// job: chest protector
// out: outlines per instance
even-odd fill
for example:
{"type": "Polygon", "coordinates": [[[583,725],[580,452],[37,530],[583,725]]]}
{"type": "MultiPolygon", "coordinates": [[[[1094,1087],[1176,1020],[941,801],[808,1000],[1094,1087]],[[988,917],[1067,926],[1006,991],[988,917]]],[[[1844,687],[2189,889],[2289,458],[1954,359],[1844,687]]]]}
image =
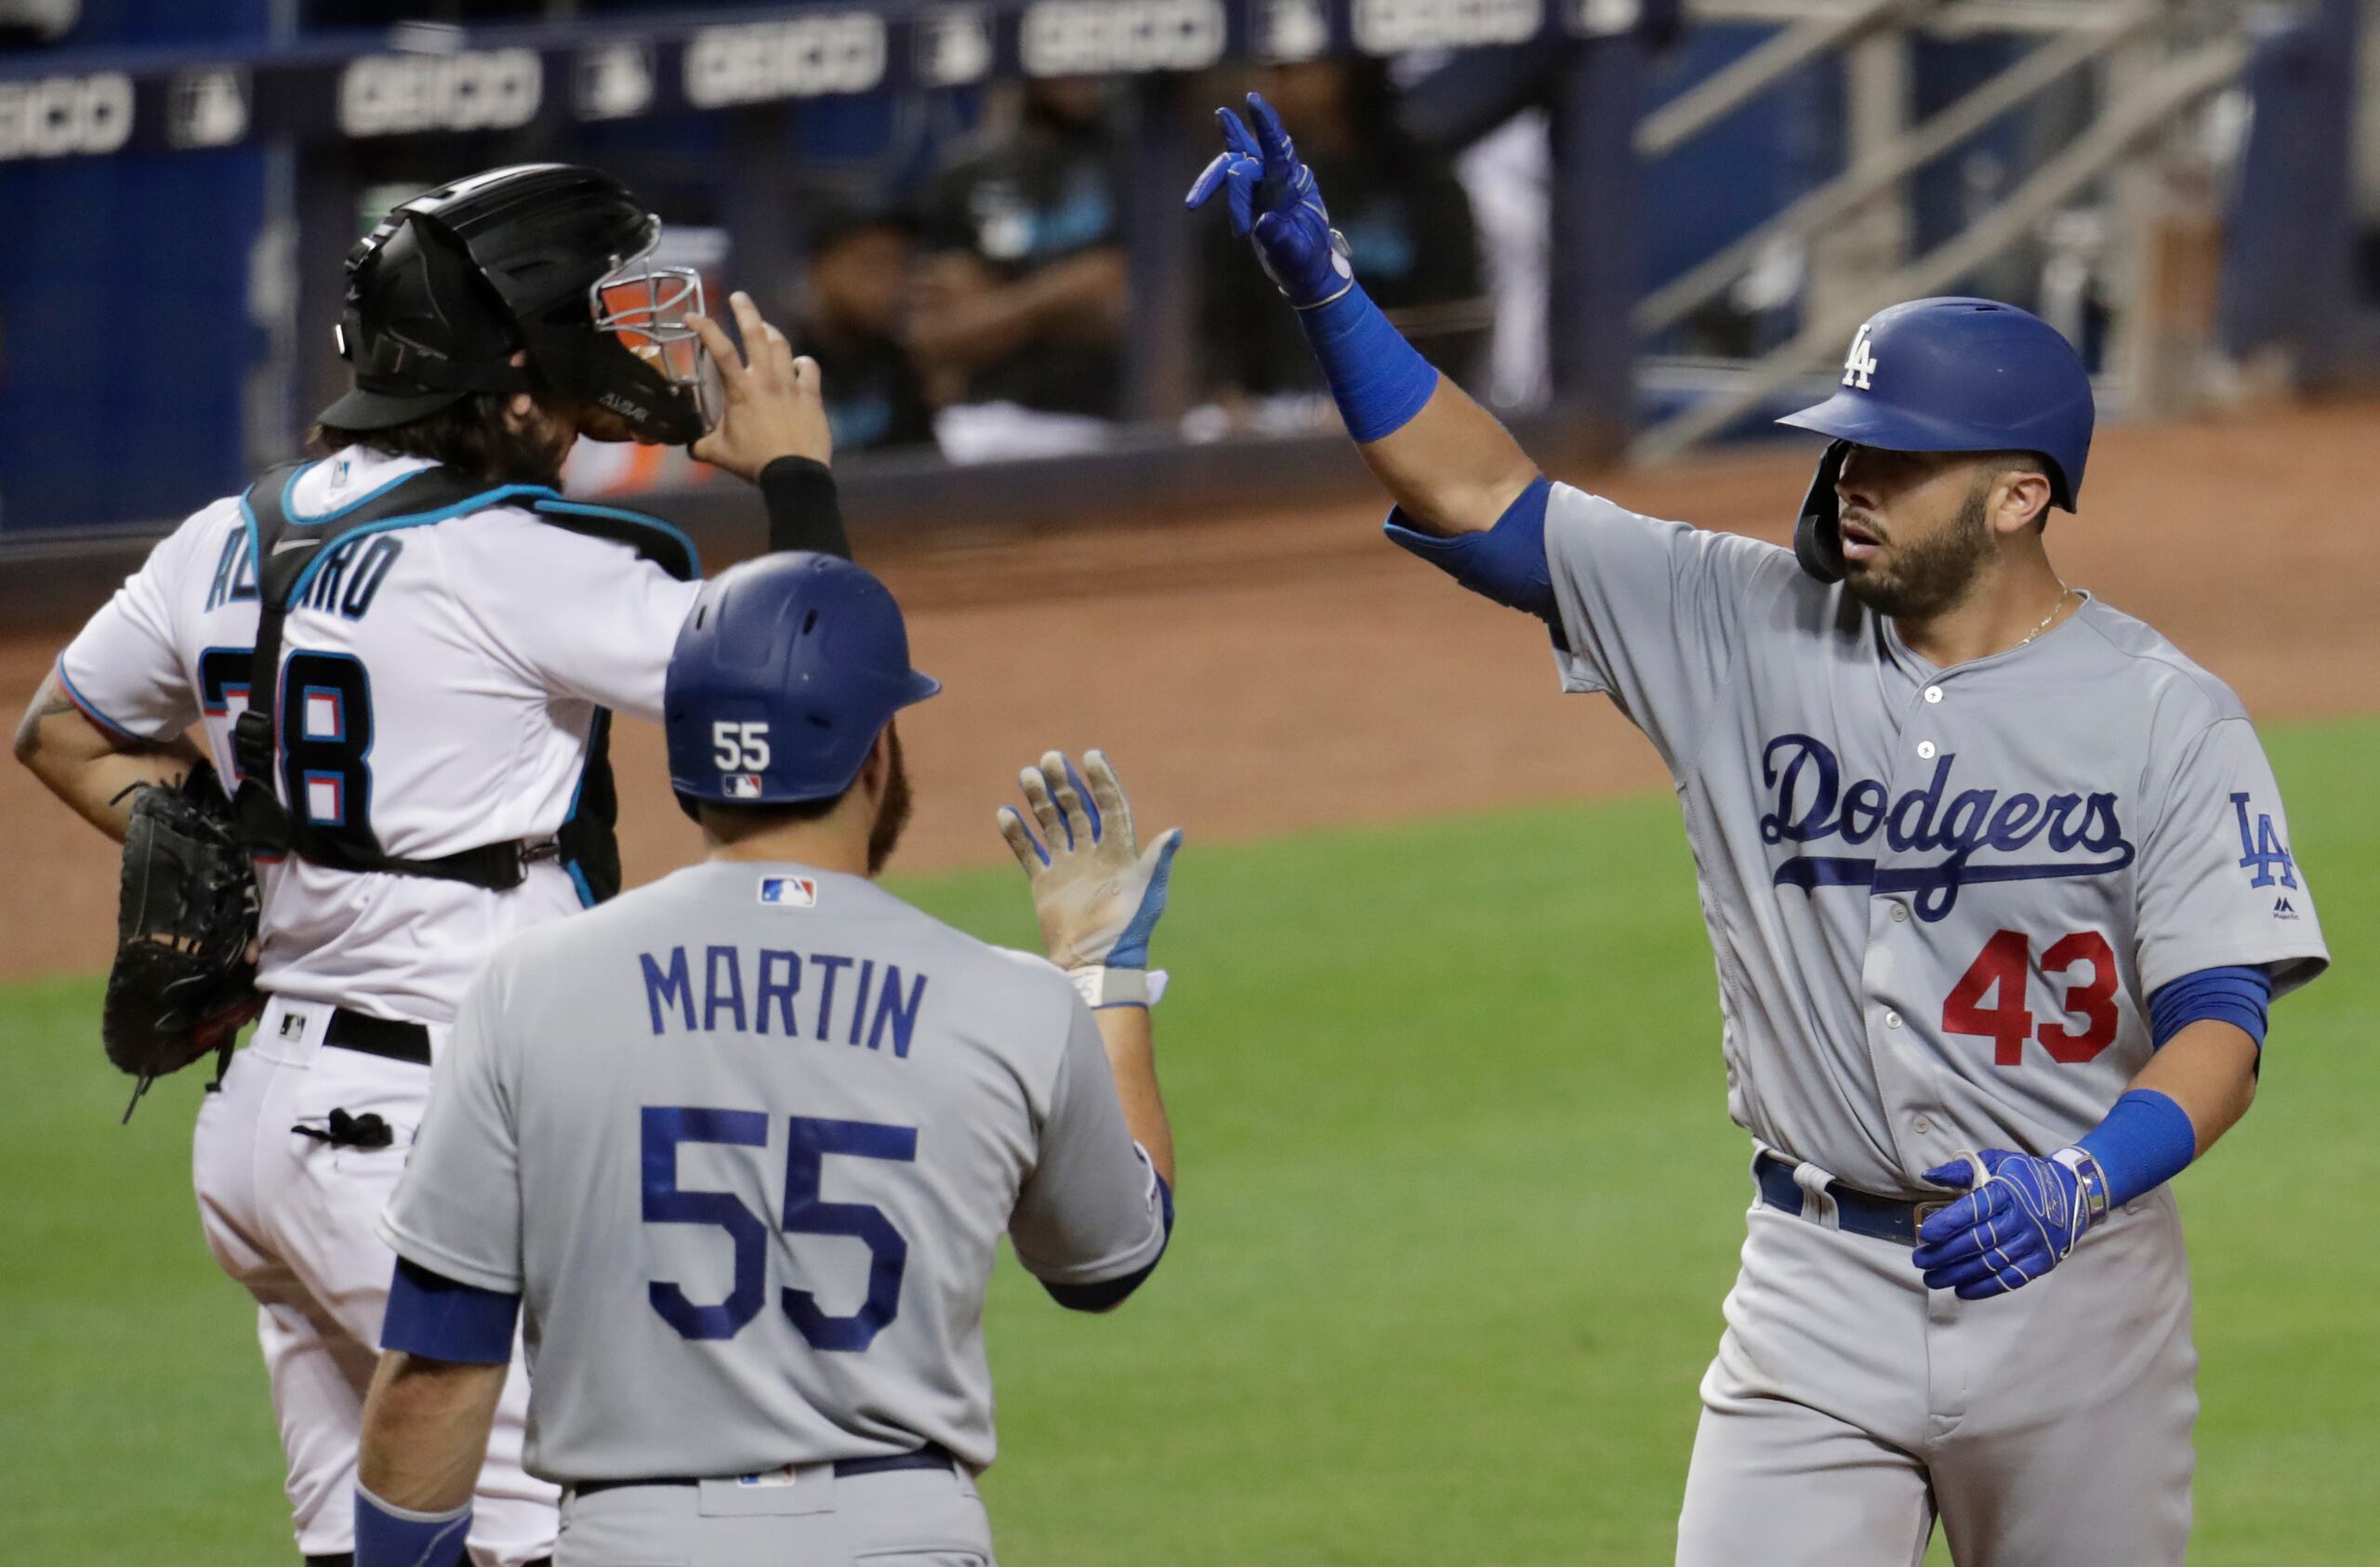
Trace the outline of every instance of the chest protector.
{"type": "Polygon", "coordinates": [[[384,873],[454,881],[497,891],[520,886],[533,863],[554,858],[571,874],[586,902],[601,902],[618,891],[621,875],[615,835],[616,796],[608,759],[609,711],[596,708],[581,784],[567,819],[552,839],[496,841],[431,859],[410,859],[386,854],[367,822],[324,825],[284,804],[275,787],[281,761],[280,716],[287,706],[280,683],[285,619],[334,552],[350,540],[509,506],[562,530],[628,545],[679,581],[697,578],[700,565],[690,541],[668,524],[639,513],[571,502],[548,486],[515,484],[490,488],[441,466],[421,469],[325,516],[292,519],[285,505],[294,479],[309,463],[285,464],[263,474],[241,500],[258,590],[258,625],[250,669],[250,691],[268,697],[251,701],[233,727],[232,748],[242,777],[233,800],[242,838],[252,852],[269,857],[295,853],[311,863],[347,871],[384,873]]]}

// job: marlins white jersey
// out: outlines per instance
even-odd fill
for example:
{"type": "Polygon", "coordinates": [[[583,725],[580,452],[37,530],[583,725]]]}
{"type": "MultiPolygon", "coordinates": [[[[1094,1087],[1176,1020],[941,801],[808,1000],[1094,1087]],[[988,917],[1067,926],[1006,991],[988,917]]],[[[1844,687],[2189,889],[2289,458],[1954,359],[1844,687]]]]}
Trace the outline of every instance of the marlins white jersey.
{"type": "Polygon", "coordinates": [[[1006,1231],[1027,1270],[1056,1285],[1116,1281],[1153,1265],[1167,1240],[1154,1172],[1130,1136],[1097,1026],[1064,973],[1042,960],[989,947],[925,915],[863,878],[790,866],[717,862],[686,870],[505,946],[473,987],[435,1076],[422,1129],[380,1231],[402,1257],[468,1285],[521,1296],[532,1384],[527,1467],[561,1483],[662,1476],[728,1477],[940,1444],[980,1471],[996,1451],[981,1320],[998,1238],[1006,1231]]]}
{"type": "Polygon", "coordinates": [[[1922,1171],[1974,1147],[2051,1152],[2092,1128],[2152,1055],[2148,997],[2173,980],[2215,966],[2261,966],[2281,994],[2316,976],[2328,962],[2309,889],[2289,849],[2281,800],[2257,738],[2235,695],[2150,628],[2094,599],[2030,644],[1944,669],[1902,644],[1890,621],[1802,572],[1791,553],[1757,541],[1638,517],[1602,498],[1555,485],[1544,538],[1558,606],[1557,661],[1567,691],[1608,692],[1661,752],[1682,804],[1718,971],[1731,1115],[1765,1145],[1872,1192],[1918,1194],[1922,1171]]]}
{"type": "MultiPolygon", "coordinates": [[[[366,823],[389,855],[425,860],[507,839],[549,840],[574,810],[598,707],[658,719],[668,657],[700,584],[677,582],[626,546],[572,533],[509,507],[399,527],[346,545],[288,613],[284,638],[282,797],[292,811],[327,827],[366,823]]],[[[525,885],[501,893],[446,880],[322,868],[295,857],[262,863],[262,990],[391,1018],[443,1024],[489,949],[513,930],[582,907],[571,871],[552,859],[531,865],[525,885]]],[[[139,739],[170,739],[202,719],[213,761],[228,786],[235,777],[231,728],[247,703],[258,614],[256,566],[237,496],[205,507],[163,542],[61,654],[58,670],[70,694],[97,723],[139,739]]],[[[429,463],[351,448],[298,474],[286,506],[295,521],[322,520],[429,463]]]]}

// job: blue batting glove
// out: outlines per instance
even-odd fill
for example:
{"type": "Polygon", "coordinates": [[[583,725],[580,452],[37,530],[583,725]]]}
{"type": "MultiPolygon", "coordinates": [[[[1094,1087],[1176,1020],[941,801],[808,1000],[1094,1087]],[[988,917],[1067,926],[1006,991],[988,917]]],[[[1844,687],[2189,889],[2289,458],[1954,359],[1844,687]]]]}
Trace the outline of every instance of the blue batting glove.
{"type": "Polygon", "coordinates": [[[1968,1192],[1923,1222],[1912,1259],[1929,1288],[1950,1288],[1963,1299],[1981,1299],[2014,1291],[2042,1277],[2068,1257],[2092,1224],[2105,1216],[2106,1182],[2098,1179],[2090,1153],[2069,1147],[2048,1158],[1996,1149],[1971,1153],[1925,1172],[1927,1181],[1968,1192]]]}
{"type": "Polygon", "coordinates": [[[1235,233],[1250,238],[1259,260],[1276,287],[1300,309],[1316,309],[1345,294],[1354,283],[1347,241],[1334,230],[1310,168],[1302,162],[1279,117],[1261,95],[1250,92],[1246,102],[1257,127],[1255,133],[1228,107],[1216,112],[1226,147],[1200,174],[1184,199],[1187,208],[1203,207],[1220,190],[1225,193],[1235,233]]]}

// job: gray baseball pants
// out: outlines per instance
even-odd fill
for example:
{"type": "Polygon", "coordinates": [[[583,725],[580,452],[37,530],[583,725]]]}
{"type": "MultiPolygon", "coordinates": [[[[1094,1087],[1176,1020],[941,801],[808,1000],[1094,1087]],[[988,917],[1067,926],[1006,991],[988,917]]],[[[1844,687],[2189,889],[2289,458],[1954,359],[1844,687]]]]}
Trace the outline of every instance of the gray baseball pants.
{"type": "Polygon", "coordinates": [[[2110,1216],[2050,1275],[2011,1294],[1971,1303],[1924,1287],[1905,1246],[1848,1233],[1754,1204],[1720,1348],[1700,1386],[1703,1405],[1680,1519],[1677,1567],[1911,1567],[1922,1560],[1938,1518],[1958,1567],[2178,1567],[2189,1534],[2196,1391],[2188,1271],[2175,1199],[2163,1189],[2110,1216]]]}
{"type": "Polygon", "coordinates": [[[565,1492],[556,1567],[995,1567],[987,1517],[973,1481],[959,1470],[913,1469],[838,1479],[828,1465],[800,1467],[773,1484],[708,1480],[694,1485],[626,1486],[582,1496],[565,1492]]]}

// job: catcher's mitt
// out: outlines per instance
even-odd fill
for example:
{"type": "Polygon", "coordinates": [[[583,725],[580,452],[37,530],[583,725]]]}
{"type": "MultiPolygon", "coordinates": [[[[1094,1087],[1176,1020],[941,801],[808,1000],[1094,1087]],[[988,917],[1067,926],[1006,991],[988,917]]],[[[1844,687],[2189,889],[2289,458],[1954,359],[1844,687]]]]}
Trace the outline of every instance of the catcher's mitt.
{"type": "Polygon", "coordinates": [[[260,1010],[251,951],[258,930],[259,896],[246,850],[238,836],[231,809],[211,767],[200,761],[180,786],[137,784],[124,851],[117,951],[106,990],[101,1031],[110,1060],[139,1080],[134,1104],[153,1078],[180,1070],[211,1051],[227,1052],[239,1028],[260,1010]]]}

